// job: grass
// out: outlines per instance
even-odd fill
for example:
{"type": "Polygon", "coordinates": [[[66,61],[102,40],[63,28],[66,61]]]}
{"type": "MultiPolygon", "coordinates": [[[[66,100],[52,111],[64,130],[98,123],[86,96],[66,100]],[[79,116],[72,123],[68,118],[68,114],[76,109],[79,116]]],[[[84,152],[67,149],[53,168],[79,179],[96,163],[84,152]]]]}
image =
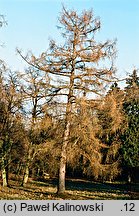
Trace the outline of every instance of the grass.
{"type": "Polygon", "coordinates": [[[55,179],[49,179],[44,181],[46,182],[38,181],[34,181],[30,179],[25,188],[20,186],[20,182],[16,180],[10,180],[9,183],[9,187],[5,188],[1,186],[0,187],[0,199],[3,200],[58,200],[97,200],[128,200],[139,199],[139,184],[132,184],[129,192],[129,188],[126,184],[117,182],[118,183],[102,183],[89,181],[78,179],[67,179],[66,182],[66,191],[64,195],[58,196],[56,192],[57,192],[57,180],[55,179]]]}

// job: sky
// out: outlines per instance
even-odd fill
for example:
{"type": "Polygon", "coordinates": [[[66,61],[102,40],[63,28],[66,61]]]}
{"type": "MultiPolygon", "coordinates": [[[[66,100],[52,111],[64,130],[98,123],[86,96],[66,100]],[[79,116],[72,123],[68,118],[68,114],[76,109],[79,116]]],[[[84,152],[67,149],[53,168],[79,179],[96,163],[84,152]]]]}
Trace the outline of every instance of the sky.
{"type": "Polygon", "coordinates": [[[139,0],[67,0],[63,1],[59,0],[0,0],[0,14],[4,15],[8,25],[4,27],[0,28],[0,43],[5,45],[0,47],[0,59],[3,59],[12,70],[21,70],[25,67],[27,67],[26,63],[17,55],[16,50],[17,47],[22,50],[25,54],[30,50],[36,55],[38,55],[45,51],[48,47],[50,37],[54,39],[58,42],[60,41],[60,33],[56,27],[58,24],[58,17],[60,13],[62,8],[62,4],[68,8],[66,9],[76,9],[79,13],[84,10],[93,9],[95,17],[100,17],[101,23],[101,29],[96,35],[96,39],[100,41],[105,41],[108,39],[113,40],[117,39],[117,58],[115,64],[117,68],[117,76],[120,78],[125,78],[127,74],[132,72],[134,68],[139,68],[139,0]]]}

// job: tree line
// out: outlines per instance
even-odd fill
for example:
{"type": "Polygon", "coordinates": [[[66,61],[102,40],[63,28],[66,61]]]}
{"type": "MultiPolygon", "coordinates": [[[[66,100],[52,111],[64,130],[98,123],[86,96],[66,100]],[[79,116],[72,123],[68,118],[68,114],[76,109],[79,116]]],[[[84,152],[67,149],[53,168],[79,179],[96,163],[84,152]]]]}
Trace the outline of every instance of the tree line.
{"type": "Polygon", "coordinates": [[[127,177],[133,178],[132,171],[139,167],[139,98],[139,78],[137,74],[138,70],[134,69],[126,80],[126,85],[124,89],[119,89],[118,84],[119,80],[116,76],[116,69],[114,63],[116,56],[116,42],[108,40],[104,42],[97,41],[96,36],[101,27],[101,23],[99,18],[95,18],[92,10],[88,11],[84,11],[80,14],[73,10],[68,10],[63,6],[59,21],[59,27],[63,40],[63,44],[58,44],[55,40],[51,39],[49,43],[49,48],[38,57],[29,52],[25,55],[17,48],[17,52],[28,65],[26,69],[21,72],[8,69],[3,61],[0,62],[0,159],[0,163],[3,186],[8,186],[9,175],[12,173],[22,177],[21,183],[24,187],[28,180],[29,176],[36,177],[41,177],[48,173],[53,177],[57,175],[59,180],[58,187],[58,193],[61,194],[65,192],[65,179],[66,175],[83,176],[104,181],[107,180],[113,180],[125,173],[127,177]]]}

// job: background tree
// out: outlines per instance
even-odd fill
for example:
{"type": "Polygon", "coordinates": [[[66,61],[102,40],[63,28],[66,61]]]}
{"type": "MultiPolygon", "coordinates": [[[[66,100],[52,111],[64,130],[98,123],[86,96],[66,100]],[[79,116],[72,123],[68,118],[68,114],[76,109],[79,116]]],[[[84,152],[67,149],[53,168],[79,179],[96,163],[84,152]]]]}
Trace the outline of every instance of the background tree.
{"type": "Polygon", "coordinates": [[[20,84],[23,92],[24,98],[24,111],[26,122],[26,136],[27,134],[26,144],[25,149],[26,147],[26,152],[24,160],[24,172],[22,185],[24,185],[25,186],[28,180],[29,176],[29,170],[32,163],[37,154],[41,154],[41,148],[45,148],[42,145],[50,135],[48,131],[50,129],[52,122],[50,115],[48,115],[48,106],[47,102],[51,100],[50,95],[48,99],[48,92],[50,88],[49,83],[49,78],[45,72],[37,70],[31,67],[27,68],[25,72],[19,75],[21,83],[20,84]]]}
{"type": "Polygon", "coordinates": [[[19,137],[18,135],[22,133],[19,133],[21,124],[21,117],[20,108],[21,110],[22,97],[19,86],[18,87],[17,77],[7,70],[5,66],[4,66],[1,72],[0,83],[0,109],[1,113],[0,122],[0,140],[1,166],[2,176],[3,182],[3,186],[7,186],[8,182],[8,172],[9,164],[10,164],[12,160],[11,153],[13,146],[15,142],[19,137]],[[2,73],[5,73],[8,72],[6,78],[6,80],[2,73]]]}
{"type": "Polygon", "coordinates": [[[72,122],[72,112],[74,108],[74,104],[79,97],[85,94],[88,99],[95,95],[99,95],[105,87],[105,83],[110,81],[114,72],[113,63],[113,59],[115,51],[115,42],[107,41],[103,43],[96,41],[94,37],[96,32],[100,29],[100,20],[95,18],[92,11],[83,11],[81,15],[78,15],[76,11],[67,11],[63,6],[63,8],[59,21],[61,25],[62,35],[65,40],[64,45],[57,45],[55,41],[53,40],[50,41],[50,46],[48,52],[44,53],[38,58],[32,56],[31,60],[28,56],[23,57],[21,53],[19,52],[22,57],[30,64],[41,70],[42,70],[50,74],[54,77],[57,75],[58,79],[55,79],[55,83],[57,86],[59,94],[66,96],[65,101],[66,101],[65,112],[65,116],[64,118],[65,122],[61,147],[61,155],[59,171],[59,182],[58,193],[65,193],[65,175],[66,169],[67,151],[67,147],[69,142],[71,122],[72,122]],[[102,62],[107,59],[106,67],[103,66],[102,62]]]}
{"type": "Polygon", "coordinates": [[[105,174],[102,175],[104,181],[104,179],[113,180],[121,171],[120,164],[121,166],[121,160],[120,149],[122,144],[121,141],[120,136],[125,127],[124,128],[125,122],[125,118],[123,110],[124,92],[124,91],[119,88],[117,82],[113,83],[106,95],[102,100],[97,111],[99,122],[101,128],[100,132],[98,136],[107,146],[108,147],[103,150],[103,163],[106,164],[106,171],[108,168],[108,173],[107,171],[105,176],[105,174]]]}
{"type": "Polygon", "coordinates": [[[76,110],[75,108],[70,127],[70,131],[69,142],[67,149],[68,154],[67,155],[67,159],[68,167],[72,168],[73,171],[77,172],[76,169],[78,170],[78,174],[82,177],[85,176],[92,177],[96,179],[100,176],[103,168],[102,163],[101,165],[102,159],[102,148],[106,147],[101,141],[98,137],[98,135],[101,129],[99,123],[96,113],[96,108],[98,103],[96,99],[96,101],[90,101],[90,102],[84,97],[79,99],[78,103],[76,103],[76,110]]]}
{"type": "Polygon", "coordinates": [[[125,88],[125,99],[123,105],[124,110],[126,117],[127,123],[127,127],[125,131],[122,136],[122,141],[123,143],[122,148],[122,152],[125,165],[128,169],[129,173],[128,174],[131,181],[132,174],[131,169],[132,171],[134,167],[135,168],[139,167],[139,78],[137,74],[137,70],[133,70],[133,72],[126,81],[127,86],[125,88]]]}

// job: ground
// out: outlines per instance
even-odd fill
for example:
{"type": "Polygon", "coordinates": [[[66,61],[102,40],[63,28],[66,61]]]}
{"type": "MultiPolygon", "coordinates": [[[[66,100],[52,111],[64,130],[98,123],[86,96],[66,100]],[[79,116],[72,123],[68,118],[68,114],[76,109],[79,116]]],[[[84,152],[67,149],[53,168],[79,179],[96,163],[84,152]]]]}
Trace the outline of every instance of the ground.
{"type": "Polygon", "coordinates": [[[126,200],[139,199],[139,184],[133,184],[130,186],[124,183],[114,182],[116,183],[102,183],[77,179],[67,179],[66,182],[66,191],[64,195],[60,196],[58,196],[56,192],[57,190],[57,180],[55,179],[48,179],[44,181],[36,181],[32,179],[29,179],[29,181],[25,187],[20,186],[20,182],[14,179],[9,181],[9,187],[6,188],[2,187],[2,183],[1,181],[0,192],[0,199],[3,200],[13,200],[11,199],[18,200],[61,200],[59,199],[66,200],[122,200],[126,200]]]}

